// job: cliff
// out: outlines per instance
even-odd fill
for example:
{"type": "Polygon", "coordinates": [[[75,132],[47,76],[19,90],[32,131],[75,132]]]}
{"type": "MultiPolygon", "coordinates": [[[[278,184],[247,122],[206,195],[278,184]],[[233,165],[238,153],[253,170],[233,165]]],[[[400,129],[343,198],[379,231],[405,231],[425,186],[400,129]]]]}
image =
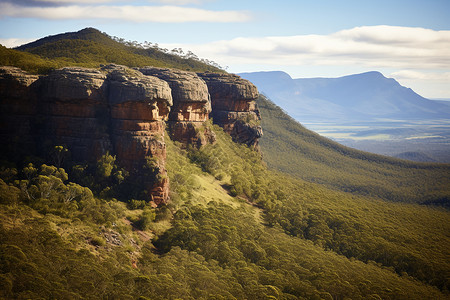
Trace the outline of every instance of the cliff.
{"type": "Polygon", "coordinates": [[[75,162],[95,162],[106,153],[116,156],[117,163],[133,176],[137,177],[146,172],[141,172],[150,157],[155,162],[156,176],[148,179],[146,190],[156,205],[168,202],[169,184],[165,167],[166,151],[164,140],[165,128],[167,124],[171,138],[185,145],[191,144],[198,147],[215,141],[214,133],[203,123],[211,118],[237,141],[256,148],[262,132],[258,122],[260,118],[255,102],[258,94],[256,87],[249,82],[231,74],[197,73],[178,70],[147,67],[134,70],[120,65],[107,65],[99,69],[77,68],[61,68],[41,77],[30,75],[17,68],[0,66],[0,137],[4,143],[1,156],[17,158],[32,154],[45,156],[54,145],[65,145],[70,151],[75,162]]]}
{"type": "Polygon", "coordinates": [[[204,73],[199,73],[199,76],[206,82],[211,98],[212,114],[213,122],[224,128],[224,130],[232,136],[235,142],[244,143],[259,150],[258,141],[262,134],[262,129],[259,123],[260,119],[260,115],[255,101],[258,96],[257,88],[247,80],[243,79],[236,75],[232,74],[204,73]]]}
{"type": "Polygon", "coordinates": [[[195,145],[199,147],[209,142],[214,142],[215,138],[213,134],[201,125],[208,120],[211,112],[211,103],[208,88],[204,81],[194,73],[180,70],[145,67],[138,70],[144,74],[160,78],[168,83],[172,91],[173,105],[169,114],[168,125],[172,139],[187,144],[195,145]],[[200,129],[204,132],[199,133],[200,129]]]}

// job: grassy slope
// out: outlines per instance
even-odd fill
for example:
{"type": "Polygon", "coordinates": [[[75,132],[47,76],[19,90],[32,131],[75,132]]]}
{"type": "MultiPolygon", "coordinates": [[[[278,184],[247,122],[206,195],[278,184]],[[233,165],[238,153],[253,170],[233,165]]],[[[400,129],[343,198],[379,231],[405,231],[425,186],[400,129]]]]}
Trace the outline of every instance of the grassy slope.
{"type": "Polygon", "coordinates": [[[438,202],[448,205],[450,194],[450,164],[431,164],[411,162],[368,153],[352,149],[341,145],[308,130],[291,118],[278,107],[261,96],[258,102],[261,112],[264,135],[260,142],[265,161],[269,167],[304,179],[308,181],[322,184],[345,191],[364,195],[377,196],[387,200],[416,203],[431,202],[438,202]]]}
{"type": "Polygon", "coordinates": [[[0,65],[5,66],[15,66],[34,74],[40,74],[47,73],[51,69],[61,67],[65,64],[61,64],[54,60],[46,59],[34,54],[19,51],[7,48],[1,45],[0,46],[0,65]]]}
{"type": "Polygon", "coordinates": [[[175,68],[186,70],[202,72],[206,71],[219,72],[224,72],[217,68],[201,62],[192,58],[188,59],[166,53],[156,49],[142,49],[125,45],[114,40],[105,34],[93,28],[88,28],[80,31],[47,37],[20,47],[16,50],[2,47],[0,54],[0,65],[13,65],[33,73],[46,73],[49,69],[67,66],[97,67],[101,64],[115,63],[135,67],[150,66],[175,68]]]}

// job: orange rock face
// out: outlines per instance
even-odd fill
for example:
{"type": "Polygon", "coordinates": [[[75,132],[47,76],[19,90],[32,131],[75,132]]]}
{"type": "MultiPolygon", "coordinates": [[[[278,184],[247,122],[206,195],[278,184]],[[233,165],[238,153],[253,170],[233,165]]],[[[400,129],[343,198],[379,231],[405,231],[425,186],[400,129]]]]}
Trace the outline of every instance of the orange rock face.
{"type": "Polygon", "coordinates": [[[205,135],[200,132],[203,127],[203,123],[208,120],[211,112],[211,103],[207,85],[196,73],[172,69],[155,68],[151,67],[147,67],[139,69],[143,74],[148,75],[155,76],[169,83],[172,93],[173,105],[169,114],[169,122],[168,122],[171,138],[185,145],[190,144],[199,147],[206,143],[215,141],[212,132],[206,134],[210,138],[205,138],[205,135]]]}
{"type": "Polygon", "coordinates": [[[18,69],[6,67],[0,68],[0,88],[2,113],[0,134],[4,134],[3,140],[20,149],[19,145],[12,143],[15,139],[26,144],[31,153],[45,154],[47,145],[65,145],[70,149],[73,160],[83,162],[94,162],[107,152],[116,156],[119,165],[129,171],[131,176],[139,176],[139,172],[149,156],[158,158],[159,181],[149,180],[147,188],[152,199],[157,205],[168,201],[169,184],[165,167],[166,151],[164,142],[165,120],[167,120],[172,102],[171,90],[167,82],[151,76],[145,76],[139,72],[122,66],[108,65],[101,70],[82,68],[65,68],[57,70],[39,79],[18,69]]]}
{"type": "Polygon", "coordinates": [[[37,81],[38,87],[39,108],[38,115],[42,122],[38,137],[40,147],[42,152],[48,151],[44,146],[59,145],[66,145],[71,151],[72,156],[75,161],[90,161],[95,160],[108,151],[111,152],[111,144],[107,129],[108,118],[106,92],[106,75],[96,69],[76,68],[62,68],[54,71],[47,76],[41,78],[37,81]]]}
{"type": "Polygon", "coordinates": [[[142,170],[148,156],[157,158],[158,164],[158,177],[163,179],[148,183],[148,190],[152,201],[159,205],[168,201],[169,183],[165,167],[166,155],[166,147],[164,142],[165,124],[163,120],[167,120],[172,102],[171,90],[168,84],[164,81],[152,76],[145,76],[140,72],[119,66],[107,66],[104,70],[108,71],[108,84],[109,88],[108,101],[110,109],[111,127],[111,139],[118,162],[127,170],[138,175],[142,170]]]}
{"type": "Polygon", "coordinates": [[[5,157],[34,154],[45,156],[49,146],[64,145],[71,151],[73,161],[94,163],[104,154],[109,153],[116,156],[116,162],[141,182],[147,182],[147,189],[150,199],[159,206],[169,200],[169,182],[165,168],[166,146],[164,142],[165,128],[168,124],[171,138],[185,145],[191,144],[198,147],[215,141],[215,134],[203,124],[211,117],[231,135],[235,141],[256,147],[258,139],[263,133],[257,124],[260,118],[255,102],[258,93],[255,86],[235,75],[206,73],[202,74],[177,70],[147,67],[137,70],[117,65],[107,65],[100,69],[76,68],[61,68],[39,78],[12,67],[0,67],[0,136],[4,145],[1,150],[5,157]]]}
{"type": "Polygon", "coordinates": [[[232,136],[233,140],[240,143],[244,143],[251,147],[258,149],[258,143],[259,139],[262,135],[262,129],[259,125],[260,115],[255,101],[258,96],[257,88],[250,82],[236,75],[232,74],[201,73],[197,74],[207,83],[211,98],[212,111],[211,115],[214,123],[222,127],[228,133],[232,136]]]}

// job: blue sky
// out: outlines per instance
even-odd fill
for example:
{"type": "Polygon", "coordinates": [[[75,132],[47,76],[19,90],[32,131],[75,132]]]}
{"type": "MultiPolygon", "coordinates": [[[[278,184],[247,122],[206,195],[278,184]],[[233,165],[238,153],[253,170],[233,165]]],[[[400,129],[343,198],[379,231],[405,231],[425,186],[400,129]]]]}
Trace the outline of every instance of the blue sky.
{"type": "Polygon", "coordinates": [[[228,68],[230,72],[238,72],[280,70],[285,71],[295,78],[306,77],[334,77],[375,70],[395,79],[427,98],[450,98],[450,4],[450,0],[376,0],[281,0],[277,1],[193,0],[147,0],[143,1],[87,0],[0,0],[0,43],[9,47],[16,46],[49,35],[78,30],[87,27],[94,27],[111,35],[141,42],[149,41],[169,49],[177,47],[192,51],[201,57],[211,59],[228,68]]]}

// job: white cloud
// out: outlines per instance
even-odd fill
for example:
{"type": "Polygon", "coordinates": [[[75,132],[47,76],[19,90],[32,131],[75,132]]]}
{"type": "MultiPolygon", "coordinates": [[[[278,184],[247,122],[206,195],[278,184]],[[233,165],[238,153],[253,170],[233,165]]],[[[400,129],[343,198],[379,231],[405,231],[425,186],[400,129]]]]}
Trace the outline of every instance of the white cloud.
{"type": "Polygon", "coordinates": [[[194,22],[244,22],[250,20],[250,14],[240,11],[214,11],[194,8],[171,6],[133,6],[129,5],[125,6],[84,6],[76,5],[53,7],[29,7],[19,6],[9,3],[0,3],[0,17],[14,17],[31,18],[59,20],[72,19],[112,19],[136,22],[154,22],[171,23],[194,22]]]}
{"type": "Polygon", "coordinates": [[[63,4],[72,3],[85,4],[104,3],[114,2],[118,2],[118,0],[34,0],[34,2],[40,2],[58,4],[63,4]]]}
{"type": "Polygon", "coordinates": [[[11,48],[19,46],[36,40],[37,39],[25,39],[13,38],[10,38],[6,39],[0,39],[0,44],[6,47],[11,48]]]}
{"type": "Polygon", "coordinates": [[[397,79],[402,80],[422,80],[441,81],[450,83],[450,72],[421,72],[414,70],[401,70],[392,73],[389,75],[397,79]]]}
{"type": "Polygon", "coordinates": [[[387,26],[366,26],[341,31],[328,35],[305,35],[261,37],[256,38],[246,37],[241,37],[230,40],[218,41],[205,44],[179,45],[170,45],[176,47],[180,47],[191,50],[201,57],[208,57],[229,64],[238,63],[284,65],[323,65],[340,66],[358,64],[362,66],[373,68],[429,69],[450,69],[450,31],[437,31],[428,29],[418,28],[387,26]]]}
{"type": "Polygon", "coordinates": [[[197,4],[201,4],[209,0],[149,0],[149,2],[165,4],[174,5],[180,5],[197,4]]]}

